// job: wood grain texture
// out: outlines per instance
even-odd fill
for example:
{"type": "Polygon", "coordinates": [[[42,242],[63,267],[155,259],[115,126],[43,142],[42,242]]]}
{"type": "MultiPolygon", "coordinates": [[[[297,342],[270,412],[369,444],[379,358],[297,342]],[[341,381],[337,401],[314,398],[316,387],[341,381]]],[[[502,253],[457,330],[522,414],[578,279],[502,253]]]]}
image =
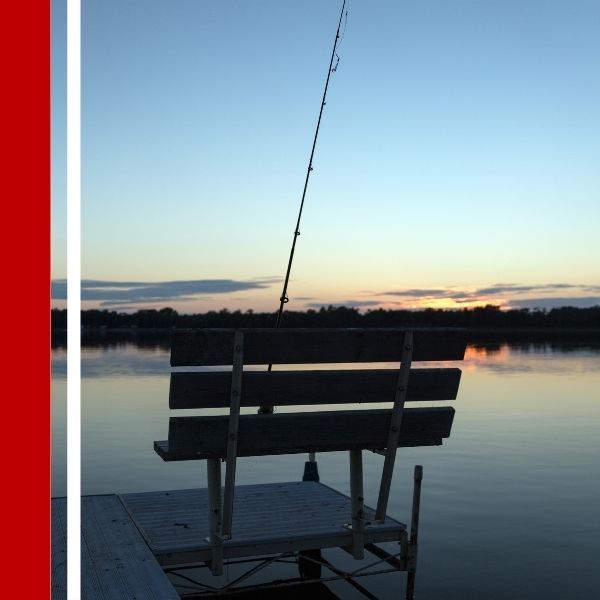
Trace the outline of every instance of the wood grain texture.
{"type": "Polygon", "coordinates": [[[67,573],[66,569],[67,563],[67,503],[66,498],[57,498],[52,500],[51,505],[51,594],[52,600],[67,600],[67,573]]]}
{"type": "MultiPolygon", "coordinates": [[[[389,402],[394,400],[398,369],[378,369],[374,370],[281,371],[262,372],[252,371],[243,373],[243,389],[241,407],[334,404],[389,402]]],[[[204,372],[176,372],[171,375],[169,405],[172,409],[229,407],[231,388],[231,372],[208,371],[204,372]]],[[[407,401],[442,400],[452,400],[456,398],[461,376],[461,369],[453,368],[438,369],[410,369],[407,401]]]]}
{"type": "MultiPolygon", "coordinates": [[[[85,496],[81,498],[81,599],[86,600],[178,600],[179,596],[162,570],[117,496],[113,495],[85,496]]],[[[58,600],[66,597],[66,498],[52,499],[52,600],[58,600]]]]}
{"type": "MultiPolygon", "coordinates": [[[[399,361],[406,329],[385,328],[357,329],[261,329],[243,329],[245,364],[305,364],[328,363],[384,362],[399,361]]],[[[197,329],[174,331],[172,339],[171,366],[194,366],[227,365],[232,363],[234,329],[197,329]]],[[[414,336],[413,361],[436,360],[463,360],[466,340],[462,329],[412,329],[414,336]]]]}
{"type": "MultiPolygon", "coordinates": [[[[287,482],[236,486],[233,517],[232,538],[223,542],[223,555],[227,559],[307,549],[346,546],[351,545],[352,531],[344,526],[351,522],[351,503],[347,496],[317,482],[287,482]]],[[[207,489],[191,489],[123,494],[122,500],[160,563],[164,565],[180,562],[210,560],[211,550],[208,538],[208,500],[207,489]]],[[[373,510],[365,505],[365,538],[367,542],[398,541],[407,526],[387,516],[385,523],[373,522],[373,510]]]]}
{"type": "MultiPolygon", "coordinates": [[[[389,429],[391,410],[365,410],[361,411],[325,411],[321,412],[244,415],[240,417],[238,443],[238,456],[251,456],[348,450],[353,449],[382,449],[385,445],[389,429]]],[[[169,420],[169,441],[154,442],[155,451],[165,460],[187,460],[226,457],[228,416],[211,416],[207,417],[174,417],[169,420]]],[[[450,407],[405,409],[398,446],[440,445],[443,438],[449,437],[455,410],[450,407]]]]}

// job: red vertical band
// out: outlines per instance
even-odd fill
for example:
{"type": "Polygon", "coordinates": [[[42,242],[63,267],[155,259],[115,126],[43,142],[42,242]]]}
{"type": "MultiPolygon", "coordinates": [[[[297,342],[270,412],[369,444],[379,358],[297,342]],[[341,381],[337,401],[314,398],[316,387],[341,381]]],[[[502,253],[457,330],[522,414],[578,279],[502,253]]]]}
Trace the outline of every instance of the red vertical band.
{"type": "Polygon", "coordinates": [[[5,319],[3,330],[4,395],[2,405],[3,440],[2,517],[5,533],[2,545],[2,562],[6,568],[2,584],[2,597],[47,598],[50,592],[50,432],[50,293],[50,3],[42,1],[3,3],[0,45],[2,88],[0,94],[2,109],[2,294],[5,319]]]}

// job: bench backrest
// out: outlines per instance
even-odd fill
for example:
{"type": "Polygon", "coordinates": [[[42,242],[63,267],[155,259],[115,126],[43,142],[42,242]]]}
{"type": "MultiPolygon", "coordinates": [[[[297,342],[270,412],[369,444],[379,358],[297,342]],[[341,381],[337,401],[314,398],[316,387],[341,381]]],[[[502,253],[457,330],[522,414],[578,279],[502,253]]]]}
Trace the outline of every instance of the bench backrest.
{"type": "Polygon", "coordinates": [[[449,435],[454,413],[451,407],[422,408],[403,411],[404,402],[450,400],[456,399],[461,373],[454,367],[411,368],[412,362],[462,360],[465,349],[464,335],[457,329],[218,329],[184,330],[173,332],[171,362],[172,367],[233,366],[232,370],[178,371],[172,372],[169,399],[170,409],[230,407],[230,417],[176,417],[170,419],[168,453],[156,448],[166,460],[224,458],[232,448],[227,438],[236,435],[235,453],[239,456],[342,450],[358,448],[380,450],[387,447],[390,424],[389,410],[310,412],[277,415],[277,422],[254,415],[243,415],[238,439],[239,408],[257,406],[267,407],[304,405],[394,403],[399,416],[397,446],[437,445],[449,435]],[[322,368],[310,370],[266,370],[266,365],[299,365],[326,363],[366,363],[371,362],[396,362],[393,368],[374,369],[322,368]],[[265,365],[263,370],[243,371],[243,365],[265,365]],[[405,342],[411,337],[410,348],[405,342]]]}
{"type": "Polygon", "coordinates": [[[254,328],[250,329],[200,329],[175,331],[172,338],[171,367],[226,365],[232,364],[234,337],[236,330],[244,333],[244,364],[298,364],[392,362],[400,360],[406,331],[413,331],[413,346],[412,361],[463,360],[466,342],[459,328],[438,328],[409,329],[401,328],[334,328],[295,329],[254,328]]]}
{"type": "MultiPolygon", "coordinates": [[[[243,329],[243,365],[279,365],[294,364],[400,362],[406,330],[402,329],[243,329]]],[[[381,369],[360,369],[248,371],[244,373],[241,406],[279,406],[394,402],[398,371],[396,367],[381,369]]],[[[221,329],[175,331],[172,341],[171,367],[185,367],[232,365],[235,330],[221,329]]],[[[169,403],[171,409],[228,407],[231,399],[231,371],[172,372],[169,403]]],[[[460,369],[446,368],[411,369],[406,401],[455,400],[460,380],[460,369]]],[[[447,361],[462,360],[466,347],[459,330],[443,329],[413,330],[413,345],[411,361],[447,361]]]]}

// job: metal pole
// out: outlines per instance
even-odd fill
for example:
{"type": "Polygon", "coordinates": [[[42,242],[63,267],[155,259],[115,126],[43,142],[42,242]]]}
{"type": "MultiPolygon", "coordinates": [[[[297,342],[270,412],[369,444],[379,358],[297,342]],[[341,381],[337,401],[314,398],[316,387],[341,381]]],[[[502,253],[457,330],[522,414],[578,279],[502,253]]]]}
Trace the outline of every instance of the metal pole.
{"type": "Polygon", "coordinates": [[[351,499],[352,524],[353,542],[353,555],[355,559],[364,559],[364,504],[363,481],[362,452],[360,449],[353,449],[349,451],[350,457],[350,477],[351,499]]]}
{"type": "Polygon", "coordinates": [[[418,547],[418,532],[420,505],[420,499],[423,468],[421,465],[416,465],[414,469],[414,484],[411,523],[410,540],[408,545],[409,549],[408,556],[408,569],[406,596],[406,600],[413,600],[414,596],[415,579],[416,575],[416,566],[418,547]]]}
{"type": "Polygon", "coordinates": [[[221,575],[223,571],[222,564],[223,564],[222,549],[221,526],[222,511],[221,504],[221,462],[219,458],[207,460],[208,507],[209,533],[209,541],[211,545],[212,553],[212,557],[210,563],[210,569],[213,575],[221,575]]]}
{"type": "Polygon", "coordinates": [[[422,465],[416,465],[414,468],[414,481],[413,498],[411,524],[410,542],[416,545],[418,538],[418,531],[420,507],[420,499],[423,471],[422,465]]]}
{"type": "Polygon", "coordinates": [[[413,348],[413,331],[407,331],[404,337],[400,368],[394,404],[390,420],[390,425],[380,486],[375,519],[382,522],[385,520],[397,449],[401,428],[404,406],[406,400],[413,348]]]}
{"type": "Polygon", "coordinates": [[[226,466],[222,520],[221,536],[226,539],[231,536],[234,497],[235,489],[235,477],[237,457],[237,446],[240,408],[242,387],[243,361],[243,333],[239,330],[235,332],[231,388],[230,411],[228,430],[226,466]]]}

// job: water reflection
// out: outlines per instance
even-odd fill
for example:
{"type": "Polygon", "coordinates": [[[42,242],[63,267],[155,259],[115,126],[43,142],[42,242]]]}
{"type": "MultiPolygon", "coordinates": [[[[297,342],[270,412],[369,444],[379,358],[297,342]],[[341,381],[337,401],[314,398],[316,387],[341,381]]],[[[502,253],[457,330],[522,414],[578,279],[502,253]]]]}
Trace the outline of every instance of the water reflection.
{"type": "MultiPolygon", "coordinates": [[[[105,333],[95,332],[83,335],[81,368],[83,377],[97,377],[119,375],[164,375],[169,372],[170,333],[142,332],[105,333]]],[[[515,333],[516,339],[492,340],[475,339],[468,342],[463,368],[472,367],[501,371],[507,366],[509,371],[531,371],[530,359],[553,358],[552,369],[563,370],[573,368],[573,364],[564,362],[571,354],[578,363],[587,359],[597,360],[600,355],[600,334],[556,339],[535,339],[527,341],[515,333]],[[520,365],[514,360],[519,356],[528,357],[520,365]]],[[[66,338],[61,334],[52,336],[52,373],[54,377],[66,377],[66,338]]],[[[544,363],[536,361],[541,369],[544,363]]],[[[362,369],[373,365],[362,365],[362,369]]]]}
{"type": "MultiPolygon", "coordinates": [[[[453,403],[456,413],[451,436],[442,447],[400,449],[389,507],[390,514],[406,518],[410,511],[409,487],[414,463],[424,464],[418,591],[421,599],[505,598],[584,599],[596,597],[600,579],[596,565],[600,544],[600,522],[597,505],[600,494],[600,367],[600,339],[592,337],[568,339],[474,339],[468,346],[458,398],[453,403]]],[[[204,467],[195,461],[165,464],[152,451],[152,441],[165,438],[168,429],[169,339],[146,336],[113,338],[98,336],[92,340],[85,339],[82,351],[83,493],[120,493],[204,486],[204,467]]],[[[53,494],[65,494],[64,447],[66,349],[60,343],[53,346],[53,494]]],[[[293,455],[241,459],[238,472],[239,484],[300,479],[305,456],[293,455]]],[[[318,454],[322,482],[348,493],[348,453],[318,454]]],[[[372,505],[376,499],[382,457],[365,452],[365,501],[372,505]]],[[[378,598],[392,598],[397,591],[387,580],[374,580],[368,586],[378,598]]]]}
{"type": "Polygon", "coordinates": [[[559,373],[580,372],[597,367],[600,356],[600,341],[595,342],[589,339],[584,341],[574,341],[570,344],[564,343],[532,341],[527,343],[523,341],[498,343],[494,342],[485,344],[480,342],[470,343],[467,347],[462,368],[467,369],[485,370],[508,374],[552,372],[559,373]]]}

